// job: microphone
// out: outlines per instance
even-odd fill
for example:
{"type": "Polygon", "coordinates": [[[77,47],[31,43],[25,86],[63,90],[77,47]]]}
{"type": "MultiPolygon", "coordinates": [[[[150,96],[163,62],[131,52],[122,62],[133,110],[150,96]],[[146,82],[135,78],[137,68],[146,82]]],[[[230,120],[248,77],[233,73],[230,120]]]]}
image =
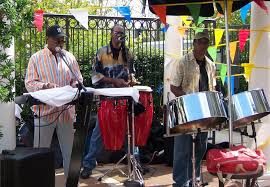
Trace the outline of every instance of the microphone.
{"type": "Polygon", "coordinates": [[[61,47],[55,47],[55,51],[61,55],[61,56],[65,56],[65,54],[62,50],[61,47]]]}
{"type": "Polygon", "coordinates": [[[59,52],[59,54],[67,66],[71,72],[72,74],[75,78],[79,85],[79,89],[82,88],[86,93],[87,91],[87,90],[83,84],[79,79],[76,74],[75,74],[67,61],[67,58],[63,58],[66,57],[65,53],[63,51],[60,47],[55,47],[55,50],[58,54],[59,52]]]}
{"type": "Polygon", "coordinates": [[[121,41],[125,41],[127,37],[128,36],[124,35],[117,38],[119,39],[117,40],[121,41]]]}

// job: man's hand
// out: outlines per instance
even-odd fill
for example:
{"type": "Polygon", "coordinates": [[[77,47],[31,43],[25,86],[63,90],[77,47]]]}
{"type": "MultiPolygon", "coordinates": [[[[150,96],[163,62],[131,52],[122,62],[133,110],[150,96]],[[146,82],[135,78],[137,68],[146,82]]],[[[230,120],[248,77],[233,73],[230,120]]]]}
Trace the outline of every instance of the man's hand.
{"type": "Polygon", "coordinates": [[[43,85],[43,89],[47,89],[59,87],[57,84],[53,83],[46,83],[43,85]]]}
{"type": "Polygon", "coordinates": [[[74,88],[78,88],[78,82],[76,80],[72,79],[71,78],[70,85],[70,86],[74,88]]]}
{"type": "Polygon", "coordinates": [[[128,82],[124,81],[126,80],[120,79],[114,79],[113,81],[113,85],[118,88],[124,87],[128,87],[129,86],[128,82]]]}

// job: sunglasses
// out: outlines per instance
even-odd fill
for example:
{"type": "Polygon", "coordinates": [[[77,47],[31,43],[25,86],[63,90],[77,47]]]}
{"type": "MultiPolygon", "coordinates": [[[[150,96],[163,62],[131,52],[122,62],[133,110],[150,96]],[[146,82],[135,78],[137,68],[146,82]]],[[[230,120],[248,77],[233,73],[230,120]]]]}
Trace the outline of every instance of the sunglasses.
{"type": "Polygon", "coordinates": [[[112,32],[116,35],[124,35],[124,32],[118,31],[114,31],[112,32]]]}

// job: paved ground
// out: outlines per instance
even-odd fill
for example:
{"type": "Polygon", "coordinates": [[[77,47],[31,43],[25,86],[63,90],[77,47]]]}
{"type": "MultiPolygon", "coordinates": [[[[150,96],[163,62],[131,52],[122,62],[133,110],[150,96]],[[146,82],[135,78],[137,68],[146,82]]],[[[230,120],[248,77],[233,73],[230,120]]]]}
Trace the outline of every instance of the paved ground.
{"type": "MultiPolygon", "coordinates": [[[[105,165],[100,165],[93,171],[93,175],[89,179],[85,180],[80,179],[79,183],[79,187],[106,187],[123,186],[123,181],[128,179],[117,170],[111,173],[107,176],[103,178],[102,182],[99,182],[97,179],[106,171],[114,165],[112,164],[107,164],[105,165]]],[[[172,178],[172,168],[164,165],[149,165],[150,172],[143,176],[146,187],[167,187],[172,186],[173,181],[172,178]]],[[[204,181],[208,182],[207,187],[218,187],[218,178],[214,177],[207,172],[205,167],[203,167],[203,175],[204,181]]],[[[65,187],[65,180],[63,170],[56,170],[56,183],[55,187],[65,187]]],[[[228,141],[229,137],[228,136],[228,131],[221,131],[216,133],[216,144],[224,141],[228,141]]],[[[260,187],[270,187],[270,174],[259,180],[260,187]]],[[[234,132],[233,134],[234,140],[234,144],[241,144],[241,139],[239,134],[234,132]]],[[[244,144],[247,144],[248,140],[244,138],[244,144]]],[[[125,169],[125,165],[121,165],[120,168],[125,169]]],[[[232,186],[235,187],[237,186],[232,186]]]]}
{"type": "MultiPolygon", "coordinates": [[[[98,187],[121,186],[123,186],[123,183],[127,178],[117,170],[111,173],[107,176],[103,178],[102,182],[98,182],[98,180],[97,180],[105,171],[113,166],[112,164],[106,164],[108,165],[99,166],[94,170],[93,174],[89,179],[85,180],[80,179],[79,183],[80,181],[79,187],[97,186],[98,187]]],[[[144,178],[145,186],[148,187],[167,187],[172,186],[173,181],[172,178],[172,168],[164,165],[149,165],[150,172],[143,176],[144,178]]],[[[203,171],[204,179],[208,181],[209,183],[208,187],[217,187],[218,185],[217,179],[212,177],[212,176],[205,171],[203,171]]],[[[64,187],[64,180],[63,170],[57,170],[56,175],[56,187],[64,187]]],[[[122,168],[124,172],[125,171],[126,165],[122,165],[118,168],[122,168]]]]}

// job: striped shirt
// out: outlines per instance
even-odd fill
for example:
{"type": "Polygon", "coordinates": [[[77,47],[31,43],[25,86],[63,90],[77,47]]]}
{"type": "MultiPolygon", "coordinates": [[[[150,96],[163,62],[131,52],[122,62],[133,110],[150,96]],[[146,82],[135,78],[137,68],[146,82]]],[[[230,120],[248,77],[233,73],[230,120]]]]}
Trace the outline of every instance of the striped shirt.
{"type": "MultiPolygon", "coordinates": [[[[49,83],[53,83],[61,87],[74,84],[75,80],[76,80],[74,76],[59,54],[53,55],[51,51],[46,47],[32,55],[29,61],[25,79],[25,86],[28,92],[34,92],[43,89],[44,84],[49,83]]],[[[38,106],[33,106],[33,111],[39,116],[46,120],[50,122],[71,122],[74,120],[75,112],[75,106],[68,106],[54,107],[47,105],[40,105],[38,106]],[[38,111],[40,107],[40,112],[38,111]]],[[[72,69],[73,73],[78,77],[81,82],[82,80],[82,76],[80,72],[78,63],[73,55],[67,51],[63,50],[67,62],[72,69]]]]}

